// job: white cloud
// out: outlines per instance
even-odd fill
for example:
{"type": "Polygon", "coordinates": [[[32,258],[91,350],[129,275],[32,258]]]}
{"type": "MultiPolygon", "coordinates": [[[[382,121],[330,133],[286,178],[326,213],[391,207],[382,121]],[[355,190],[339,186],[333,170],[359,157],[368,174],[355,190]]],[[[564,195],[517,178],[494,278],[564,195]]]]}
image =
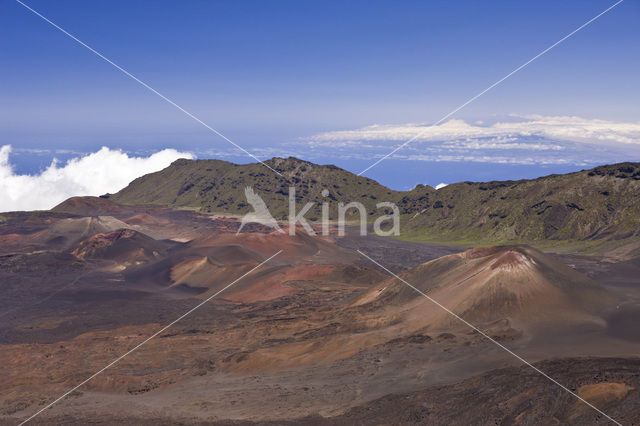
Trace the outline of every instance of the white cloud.
{"type": "Polygon", "coordinates": [[[396,125],[374,125],[352,130],[333,131],[314,135],[303,140],[310,149],[318,151],[329,148],[339,152],[343,158],[365,159],[382,157],[394,148],[408,141],[413,141],[394,154],[392,158],[421,161],[468,162],[481,162],[507,164],[569,164],[582,165],[624,161],[640,158],[640,123],[619,122],[568,116],[545,116],[537,115],[521,116],[511,115],[509,119],[489,124],[480,121],[470,124],[462,120],[453,119],[437,126],[415,123],[396,125]]]}
{"type": "Polygon", "coordinates": [[[9,161],[12,146],[7,145],[0,147],[0,211],[50,209],[71,196],[98,195],[117,192],[137,177],[163,169],[179,158],[193,158],[192,154],[170,149],[166,149],[146,157],[138,157],[130,156],[120,150],[113,150],[105,147],[94,153],[72,159],[62,166],[56,159],[48,168],[36,175],[16,175],[9,161]]]}
{"type": "Polygon", "coordinates": [[[320,144],[338,142],[348,145],[349,143],[358,145],[363,141],[406,141],[414,138],[417,142],[440,141],[451,141],[460,139],[497,138],[506,138],[507,141],[515,138],[536,136],[545,139],[565,141],[595,143],[601,141],[630,144],[640,144],[640,123],[626,123],[576,117],[531,115],[520,117],[516,121],[500,122],[485,126],[478,122],[474,126],[462,120],[453,119],[437,126],[411,123],[400,125],[373,125],[358,129],[320,133],[307,139],[313,144],[320,144]]]}
{"type": "Polygon", "coordinates": [[[441,183],[437,185],[436,184],[435,189],[438,190],[447,186],[449,185],[445,183],[441,183]]]}

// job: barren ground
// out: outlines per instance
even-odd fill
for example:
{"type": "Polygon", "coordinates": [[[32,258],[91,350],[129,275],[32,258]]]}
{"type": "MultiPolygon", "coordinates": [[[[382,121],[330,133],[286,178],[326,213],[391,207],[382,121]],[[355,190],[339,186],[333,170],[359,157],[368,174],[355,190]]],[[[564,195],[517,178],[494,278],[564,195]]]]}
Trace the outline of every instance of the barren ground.
{"type": "MultiPolygon", "coordinates": [[[[70,249],[23,248],[17,236],[0,258],[0,424],[17,424],[175,319],[280,247],[286,251],[271,264],[193,313],[35,419],[34,424],[606,424],[601,415],[464,325],[413,330],[403,312],[388,317],[387,311],[361,306],[354,302],[390,279],[366,260],[352,254],[358,248],[399,274],[430,260],[461,251],[452,247],[408,243],[379,237],[347,237],[338,240],[294,240],[262,234],[230,240],[233,224],[199,217],[192,220],[188,213],[154,212],[119,217],[160,240],[172,234],[177,241],[198,238],[197,243],[165,242],[143,251],[103,238],[91,247],[95,257],[79,258],[70,249]],[[101,251],[104,241],[120,248],[115,258],[101,251]]],[[[564,263],[603,286],[615,300],[601,326],[556,326],[497,335],[498,341],[533,362],[571,390],[587,395],[591,402],[624,424],[638,424],[640,335],[640,261],[613,262],[593,257],[571,255],[555,256],[564,263]]],[[[32,235],[50,227],[25,223],[2,235],[32,235]]]]}

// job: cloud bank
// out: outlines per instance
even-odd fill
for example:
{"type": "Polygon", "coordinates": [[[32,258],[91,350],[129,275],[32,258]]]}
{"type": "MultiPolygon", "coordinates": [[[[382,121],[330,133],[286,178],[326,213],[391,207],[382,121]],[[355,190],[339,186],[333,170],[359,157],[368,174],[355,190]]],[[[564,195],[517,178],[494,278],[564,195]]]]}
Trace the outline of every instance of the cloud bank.
{"type": "Polygon", "coordinates": [[[481,122],[470,124],[462,120],[453,119],[437,126],[413,123],[398,125],[373,125],[358,129],[319,133],[303,140],[310,148],[319,150],[328,148],[341,150],[343,154],[355,158],[368,158],[385,155],[394,148],[409,140],[414,141],[396,153],[392,158],[427,161],[481,162],[520,164],[588,164],[606,161],[624,161],[626,156],[640,157],[640,123],[627,123],[567,116],[551,116],[532,115],[528,116],[511,116],[508,120],[487,125],[481,122]]]}
{"type": "Polygon", "coordinates": [[[75,196],[91,195],[95,196],[119,191],[137,177],[163,169],[179,158],[193,158],[192,154],[170,149],[166,149],[146,157],[133,157],[120,150],[114,150],[104,147],[95,153],[71,159],[61,166],[55,159],[48,168],[36,175],[21,175],[15,174],[9,158],[12,149],[10,145],[0,147],[0,212],[23,210],[49,209],[70,197],[75,196]]]}

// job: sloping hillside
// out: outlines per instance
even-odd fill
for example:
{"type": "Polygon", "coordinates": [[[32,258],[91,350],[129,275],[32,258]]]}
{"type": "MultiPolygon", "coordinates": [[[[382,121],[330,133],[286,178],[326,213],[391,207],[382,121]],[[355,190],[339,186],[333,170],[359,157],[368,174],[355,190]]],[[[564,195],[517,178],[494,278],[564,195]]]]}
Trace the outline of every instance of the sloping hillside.
{"type": "Polygon", "coordinates": [[[135,213],[134,209],[117,203],[108,199],[97,197],[73,197],[68,199],[51,209],[52,212],[60,213],[64,213],[72,215],[85,216],[95,216],[131,214],[135,213]]]}
{"type": "MultiPolygon", "coordinates": [[[[397,198],[397,193],[368,178],[360,177],[334,166],[328,165],[318,165],[293,158],[276,158],[265,162],[280,172],[282,176],[277,175],[260,164],[239,165],[219,160],[179,160],[160,172],[149,174],[135,180],[128,186],[116,194],[109,196],[111,200],[124,204],[152,204],[176,207],[197,208],[204,212],[221,212],[237,214],[244,214],[252,211],[247,202],[244,191],[249,186],[265,201],[272,215],[278,219],[286,219],[289,209],[289,187],[295,187],[300,209],[308,201],[317,202],[305,217],[311,220],[319,220],[321,216],[321,202],[343,202],[358,201],[364,204],[369,212],[374,212],[376,202],[397,198]],[[329,189],[328,197],[322,196],[323,189],[329,189]]],[[[330,212],[332,219],[336,217],[337,209],[330,212]]]]}
{"type": "MultiPolygon", "coordinates": [[[[604,314],[613,309],[613,299],[605,290],[592,280],[546,254],[528,246],[516,245],[481,248],[442,257],[413,268],[402,274],[403,278],[414,286],[466,320],[476,324],[511,325],[515,324],[518,329],[544,323],[551,324],[555,327],[587,323],[605,326],[604,314]]],[[[409,325],[447,328],[460,325],[452,316],[410,287],[396,279],[392,279],[371,290],[355,303],[373,310],[383,310],[394,316],[410,318],[409,325]]]]}
{"type": "Polygon", "coordinates": [[[417,188],[405,195],[400,202],[404,213],[413,215],[405,224],[405,228],[424,235],[431,233],[450,239],[488,240],[595,239],[610,237],[621,238],[637,235],[640,229],[640,163],[625,163],[562,175],[552,175],[531,180],[507,181],[496,181],[485,183],[462,182],[434,191],[427,188],[417,188]]]}
{"type": "MultiPolygon", "coordinates": [[[[264,200],[276,219],[287,218],[289,186],[295,186],[299,209],[309,200],[317,203],[305,216],[308,220],[319,220],[321,216],[321,202],[330,202],[330,219],[337,218],[337,202],[360,201],[365,205],[371,221],[383,213],[375,208],[377,202],[388,201],[397,203],[403,216],[401,231],[403,237],[453,241],[509,241],[620,239],[638,236],[640,228],[640,163],[623,163],[562,175],[552,175],[530,180],[508,181],[494,181],[485,183],[461,182],[436,190],[429,186],[419,185],[414,190],[403,192],[391,190],[370,179],[361,177],[334,166],[322,166],[292,158],[275,158],[267,162],[285,176],[278,176],[259,164],[238,165],[218,160],[178,160],[165,170],[138,178],[119,193],[110,196],[110,200],[125,204],[149,204],[191,208],[210,213],[244,214],[251,211],[243,190],[250,185],[264,200]],[[330,190],[328,196],[321,195],[324,189],[330,190]]],[[[356,218],[356,211],[352,209],[348,218],[356,218]]]]}

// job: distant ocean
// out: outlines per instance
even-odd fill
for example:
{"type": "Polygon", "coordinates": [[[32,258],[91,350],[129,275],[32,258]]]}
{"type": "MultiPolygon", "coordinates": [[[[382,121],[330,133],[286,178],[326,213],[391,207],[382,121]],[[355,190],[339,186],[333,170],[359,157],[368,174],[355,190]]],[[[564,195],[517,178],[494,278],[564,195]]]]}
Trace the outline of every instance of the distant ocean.
{"type": "MultiPolygon", "coordinates": [[[[425,184],[435,186],[441,183],[447,184],[466,181],[514,180],[532,178],[555,173],[567,173],[590,167],[571,165],[517,165],[482,163],[442,162],[429,162],[406,160],[396,160],[390,159],[382,162],[367,172],[365,175],[395,190],[411,190],[418,184],[425,184]]],[[[16,174],[38,174],[47,168],[55,158],[62,164],[82,154],[75,153],[27,152],[21,151],[15,145],[10,157],[10,162],[16,174]]],[[[313,159],[301,158],[319,164],[333,164],[356,174],[370,165],[373,160],[357,160],[326,157],[313,159]]],[[[239,163],[253,162],[246,156],[223,157],[223,160],[239,163]]],[[[201,160],[207,157],[199,156],[201,160]]]]}

